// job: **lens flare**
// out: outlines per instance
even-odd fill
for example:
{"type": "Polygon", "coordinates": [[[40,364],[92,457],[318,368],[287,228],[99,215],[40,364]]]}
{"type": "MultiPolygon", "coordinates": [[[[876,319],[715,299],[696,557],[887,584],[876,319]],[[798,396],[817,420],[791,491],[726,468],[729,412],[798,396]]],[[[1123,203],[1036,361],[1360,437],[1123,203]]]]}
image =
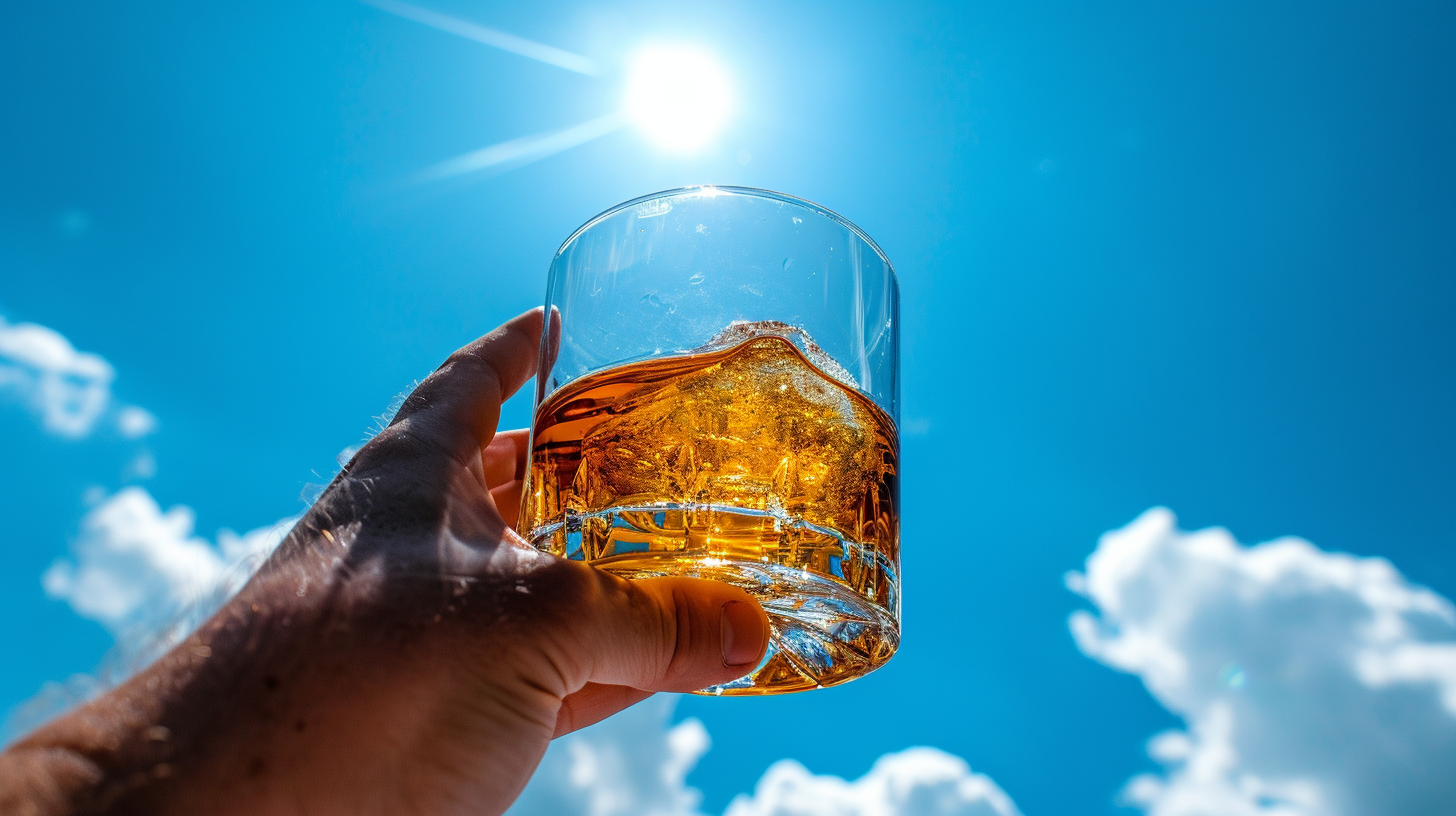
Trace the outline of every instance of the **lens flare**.
{"type": "Polygon", "coordinates": [[[732,109],[732,91],[726,72],[710,54],[696,48],[659,46],[642,50],[632,61],[627,83],[626,110],[631,120],[647,137],[661,148],[674,152],[689,152],[705,146],[722,127],[732,109]]]}

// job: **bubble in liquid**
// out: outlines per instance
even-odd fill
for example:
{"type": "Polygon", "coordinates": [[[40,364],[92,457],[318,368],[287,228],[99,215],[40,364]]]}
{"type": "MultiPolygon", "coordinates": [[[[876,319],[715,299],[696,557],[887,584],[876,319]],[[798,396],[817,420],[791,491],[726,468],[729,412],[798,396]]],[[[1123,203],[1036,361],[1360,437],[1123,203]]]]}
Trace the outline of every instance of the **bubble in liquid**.
{"type": "Polygon", "coordinates": [[[774,336],[788,340],[820,371],[842,384],[855,389],[861,388],[855,377],[842,365],[817,344],[804,329],[781,321],[740,321],[733,322],[694,352],[710,351],[730,347],[755,337],[774,336]]]}

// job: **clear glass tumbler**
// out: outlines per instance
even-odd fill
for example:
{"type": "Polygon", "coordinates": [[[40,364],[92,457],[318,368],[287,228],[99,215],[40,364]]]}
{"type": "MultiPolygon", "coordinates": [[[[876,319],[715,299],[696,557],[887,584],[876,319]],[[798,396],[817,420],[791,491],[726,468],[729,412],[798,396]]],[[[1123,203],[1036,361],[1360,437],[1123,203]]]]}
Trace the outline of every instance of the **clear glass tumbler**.
{"type": "Polygon", "coordinates": [[[519,531],[538,548],[631,578],[682,575],[726,581],[754,593],[767,611],[773,628],[767,656],[750,675],[703,693],[765,695],[839,684],[874,670],[890,658],[899,643],[898,285],[890,261],[864,232],[836,214],[807,201],[760,189],[694,186],[626,201],[591,220],[563,243],[550,268],[546,305],[550,319],[543,341],[519,531]]]}

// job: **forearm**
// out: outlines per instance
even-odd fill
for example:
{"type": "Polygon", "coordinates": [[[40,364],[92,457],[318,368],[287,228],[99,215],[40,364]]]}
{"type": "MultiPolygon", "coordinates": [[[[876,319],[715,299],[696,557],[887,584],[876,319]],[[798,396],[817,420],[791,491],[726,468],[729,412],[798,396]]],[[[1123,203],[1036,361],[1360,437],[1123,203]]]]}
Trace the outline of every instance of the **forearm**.
{"type": "MultiPolygon", "coordinates": [[[[118,688],[39,729],[0,755],[0,812],[41,814],[163,812],[200,782],[218,782],[229,773],[246,776],[248,768],[237,768],[248,748],[277,740],[278,724],[256,715],[270,709],[270,699],[288,694],[280,678],[297,676],[288,667],[302,662],[293,639],[278,636],[283,629],[316,629],[322,606],[288,591],[277,577],[255,582],[177,648],[118,688]]],[[[266,790],[267,779],[259,779],[258,791],[266,790]]]]}
{"type": "MultiPolygon", "coordinates": [[[[556,701],[521,703],[501,677],[514,681],[520,672],[494,627],[499,611],[528,602],[532,595],[499,590],[499,583],[515,587],[514,578],[443,585],[438,578],[384,583],[383,558],[396,557],[393,569],[411,575],[417,570],[397,562],[398,547],[384,540],[365,546],[355,539],[345,559],[339,537],[324,536],[307,520],[247,587],[183,644],[117,689],[40,729],[0,756],[0,813],[49,814],[113,813],[314,816],[431,812],[411,806],[422,795],[420,780],[453,774],[454,755],[425,767],[411,764],[460,739],[459,722],[466,714],[497,723],[534,706],[540,708],[548,738],[556,701]],[[457,671],[461,654],[495,654],[501,674],[457,671]],[[466,597],[467,586],[481,589],[482,595],[466,597]]],[[[529,768],[504,781],[513,786],[524,780],[529,768]]],[[[516,787],[495,796],[509,803],[516,787]]],[[[534,766],[535,757],[513,757],[534,766]]]]}

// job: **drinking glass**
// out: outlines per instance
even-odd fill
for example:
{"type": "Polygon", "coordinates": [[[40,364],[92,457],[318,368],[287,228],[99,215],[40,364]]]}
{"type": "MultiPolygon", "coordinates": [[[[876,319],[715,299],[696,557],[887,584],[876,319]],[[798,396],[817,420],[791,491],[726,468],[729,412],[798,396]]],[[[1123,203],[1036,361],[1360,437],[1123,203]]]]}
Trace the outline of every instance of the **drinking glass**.
{"type": "Polygon", "coordinates": [[[764,190],[729,187],[692,187],[656,193],[618,205],[587,222],[562,244],[550,267],[528,468],[518,529],[535,547],[627,577],[692,576],[729,582],[753,593],[768,613],[772,631],[766,657],[749,675],[702,693],[745,695],[798,691],[843,683],[881,666],[899,643],[898,285],[889,259],[864,232],[837,214],[802,199],[764,190]]]}

